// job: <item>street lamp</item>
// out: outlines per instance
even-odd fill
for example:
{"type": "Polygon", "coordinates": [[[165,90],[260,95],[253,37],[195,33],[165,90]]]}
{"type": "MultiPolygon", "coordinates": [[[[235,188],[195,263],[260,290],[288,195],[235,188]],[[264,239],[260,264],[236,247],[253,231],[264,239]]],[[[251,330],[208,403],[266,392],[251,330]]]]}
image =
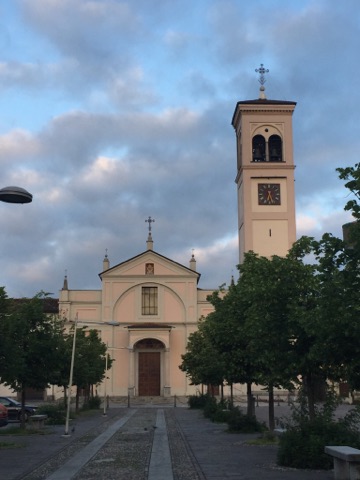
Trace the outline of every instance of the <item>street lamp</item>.
{"type": "Polygon", "coordinates": [[[32,198],[33,198],[32,194],[23,188],[15,186],[8,186],[0,189],[0,201],[11,203],[18,203],[23,204],[32,202],[32,198]]]}
{"type": "MultiPolygon", "coordinates": [[[[75,317],[74,326],[74,330],[71,359],[69,380],[68,391],[67,406],[65,426],[65,430],[62,436],[65,437],[70,437],[69,430],[70,411],[71,403],[71,391],[73,380],[74,363],[76,346],[76,332],[78,323],[88,325],[92,324],[97,325],[110,325],[114,327],[120,325],[120,323],[115,321],[103,322],[87,322],[83,320],[81,321],[78,320],[78,312],[75,317]]],[[[107,372],[107,352],[106,354],[106,370],[107,372]]],[[[106,381],[106,372],[105,373],[105,383],[106,381]]],[[[105,384],[105,391],[106,389],[106,382],[105,384]]],[[[106,410],[104,414],[106,416],[106,410]]]]}
{"type": "Polygon", "coordinates": [[[65,437],[70,436],[69,433],[69,423],[70,416],[71,394],[71,390],[73,378],[74,361],[75,355],[76,337],[76,333],[78,318],[78,314],[76,314],[74,328],[72,351],[70,370],[69,383],[68,388],[67,409],[64,435],[65,437]]]}

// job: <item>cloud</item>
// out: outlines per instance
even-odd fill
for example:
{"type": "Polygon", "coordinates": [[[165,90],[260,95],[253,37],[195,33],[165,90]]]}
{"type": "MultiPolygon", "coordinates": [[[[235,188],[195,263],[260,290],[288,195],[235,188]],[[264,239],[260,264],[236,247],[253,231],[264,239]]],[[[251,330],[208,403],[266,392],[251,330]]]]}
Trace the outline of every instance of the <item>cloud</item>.
{"type": "Polygon", "coordinates": [[[127,41],[134,39],[135,35],[139,35],[141,22],[135,11],[131,9],[129,4],[125,2],[118,2],[114,0],[104,0],[100,2],[95,0],[82,0],[78,1],[70,0],[24,0],[22,4],[23,14],[27,21],[51,42],[60,51],[67,56],[85,60],[103,61],[119,54],[127,41]]]}
{"type": "Polygon", "coordinates": [[[57,293],[67,268],[71,288],[98,288],[103,256],[107,247],[112,266],[145,250],[147,232],[144,220],[150,215],[157,220],[153,227],[154,249],[160,253],[187,265],[194,247],[201,278],[200,288],[216,287],[230,279],[238,258],[237,235],[236,148],[231,119],[237,101],[257,98],[259,85],[256,70],[262,62],[270,71],[265,85],[268,98],[298,101],[293,117],[298,237],[303,234],[319,237],[325,230],[341,236],[341,225],[350,219],[343,210],[348,193],[335,170],[339,166],[353,165],[358,159],[357,106],[360,101],[357,85],[357,45],[354,39],[359,37],[359,18],[356,0],[334,3],[311,0],[289,2],[282,0],[237,1],[139,0],[134,2],[107,0],[17,0],[2,8],[0,43],[4,48],[0,69],[0,90],[3,94],[0,124],[0,161],[3,185],[22,185],[34,194],[34,202],[28,205],[1,205],[0,242],[4,253],[0,265],[8,292],[14,296],[32,295],[41,289],[57,293]]]}

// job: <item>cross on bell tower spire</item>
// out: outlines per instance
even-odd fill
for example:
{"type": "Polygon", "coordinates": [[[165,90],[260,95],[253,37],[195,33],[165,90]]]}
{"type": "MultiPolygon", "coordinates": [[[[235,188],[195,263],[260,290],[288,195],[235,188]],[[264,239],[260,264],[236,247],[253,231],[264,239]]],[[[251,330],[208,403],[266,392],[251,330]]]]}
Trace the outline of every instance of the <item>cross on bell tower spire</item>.
{"type": "Polygon", "coordinates": [[[256,69],[255,68],[255,72],[259,73],[259,78],[258,80],[260,84],[260,99],[266,99],[264,83],[265,85],[265,81],[266,83],[265,74],[269,72],[269,69],[265,69],[263,64],[260,64],[260,68],[256,69]]]}
{"type": "Polygon", "coordinates": [[[150,236],[151,234],[151,223],[155,222],[155,219],[152,219],[150,215],[148,218],[148,219],[145,220],[146,223],[149,223],[148,228],[150,236]]]}

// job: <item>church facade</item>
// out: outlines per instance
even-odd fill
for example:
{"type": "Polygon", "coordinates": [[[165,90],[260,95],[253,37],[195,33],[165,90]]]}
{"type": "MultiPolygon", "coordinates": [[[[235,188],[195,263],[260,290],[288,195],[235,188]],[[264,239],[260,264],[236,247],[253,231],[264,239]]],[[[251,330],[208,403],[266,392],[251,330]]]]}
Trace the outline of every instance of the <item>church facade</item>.
{"type": "MultiPolygon", "coordinates": [[[[114,361],[108,373],[107,385],[103,384],[98,387],[98,393],[103,396],[105,387],[109,397],[138,396],[184,396],[195,393],[195,387],[190,385],[185,373],[180,370],[181,356],[186,350],[187,340],[190,334],[196,330],[199,318],[207,316],[212,310],[212,306],[206,299],[211,292],[197,288],[200,275],[196,270],[196,262],[193,254],[187,267],[182,265],[154,251],[151,231],[149,231],[146,250],[138,255],[112,267],[106,254],[103,263],[103,271],[99,274],[101,281],[101,290],[70,290],[66,278],[59,299],[59,308],[60,316],[70,322],[77,322],[78,327],[83,326],[97,329],[103,342],[107,344],[109,354],[114,361]]],[[[56,397],[63,394],[60,390],[54,392],[56,397]]]]}

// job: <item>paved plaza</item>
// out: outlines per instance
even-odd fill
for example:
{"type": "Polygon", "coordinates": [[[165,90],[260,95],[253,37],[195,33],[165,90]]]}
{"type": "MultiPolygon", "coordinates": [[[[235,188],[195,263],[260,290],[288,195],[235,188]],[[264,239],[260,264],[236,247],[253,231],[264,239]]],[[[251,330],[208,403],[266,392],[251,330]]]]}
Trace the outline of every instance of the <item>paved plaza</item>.
{"type": "MultiPolygon", "coordinates": [[[[249,439],[256,438],[258,434],[228,434],[225,424],[215,424],[204,418],[201,411],[179,408],[145,406],[137,408],[110,408],[106,417],[94,411],[81,415],[71,426],[71,436],[63,438],[63,426],[45,426],[44,434],[21,436],[1,435],[1,441],[14,443],[13,448],[0,449],[0,477],[9,480],[117,480],[246,480],[264,479],[275,480],[329,480],[333,478],[333,471],[303,471],[281,468],[276,465],[277,446],[252,446],[245,444],[249,439]]],[[[259,419],[266,420],[267,407],[257,407],[256,413],[259,419]]],[[[276,416],[288,413],[286,407],[277,407],[276,416]]]]}

